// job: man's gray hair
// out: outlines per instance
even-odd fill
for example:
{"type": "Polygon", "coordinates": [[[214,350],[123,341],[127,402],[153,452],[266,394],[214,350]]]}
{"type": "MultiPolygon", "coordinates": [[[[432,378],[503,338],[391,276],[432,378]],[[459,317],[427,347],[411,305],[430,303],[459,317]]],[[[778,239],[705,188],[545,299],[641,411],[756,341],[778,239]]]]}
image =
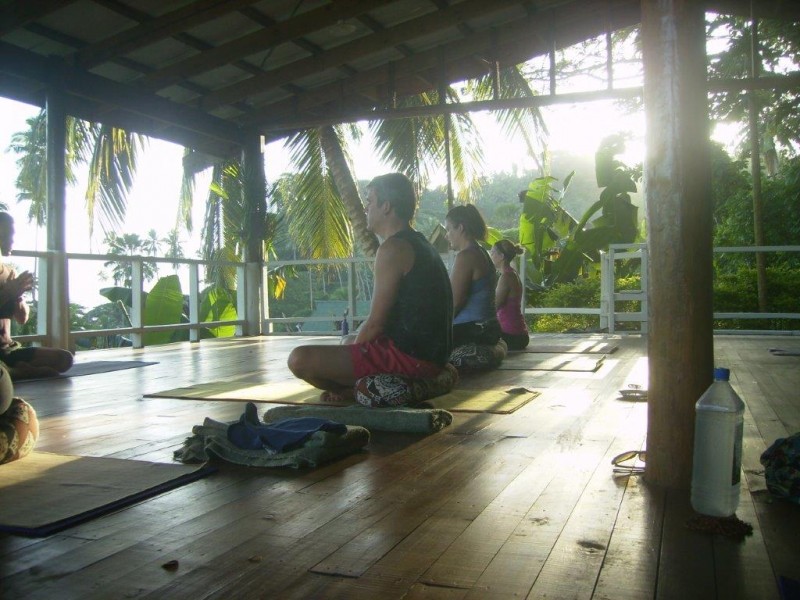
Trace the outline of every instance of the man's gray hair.
{"type": "Polygon", "coordinates": [[[374,188],[378,203],[389,202],[398,217],[408,222],[413,219],[417,205],[417,198],[413,183],[407,176],[398,172],[377,176],[367,186],[368,191],[374,188]]]}

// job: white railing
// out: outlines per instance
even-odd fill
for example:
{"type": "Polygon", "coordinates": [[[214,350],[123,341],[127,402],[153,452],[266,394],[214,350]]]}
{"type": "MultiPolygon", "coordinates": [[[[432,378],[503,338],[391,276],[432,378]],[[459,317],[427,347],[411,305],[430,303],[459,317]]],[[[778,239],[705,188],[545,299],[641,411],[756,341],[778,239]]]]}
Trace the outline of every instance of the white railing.
{"type": "MultiPolygon", "coordinates": [[[[68,269],[78,261],[130,263],[132,267],[132,304],[130,314],[130,326],[106,329],[70,331],[70,340],[74,347],[78,339],[129,334],[133,347],[142,347],[144,335],[149,332],[189,331],[189,341],[198,342],[202,329],[234,325],[236,336],[243,336],[250,318],[246,293],[249,266],[242,262],[205,261],[198,259],[66,253],[68,269]],[[179,265],[188,269],[188,322],[158,325],[144,325],[144,286],[143,267],[145,263],[179,265]],[[237,285],[237,318],[232,320],[200,321],[200,268],[211,265],[233,267],[237,270],[237,281],[246,285],[237,285]]],[[[638,333],[647,333],[648,317],[647,281],[648,253],[645,244],[615,244],[601,254],[601,299],[599,307],[522,307],[525,315],[558,314],[597,315],[601,327],[614,334],[618,323],[639,323],[638,333]],[[639,290],[615,291],[615,285],[618,261],[640,260],[641,286],[639,290]],[[617,302],[638,301],[638,311],[617,310],[617,302]]],[[[271,261],[262,267],[261,281],[249,284],[265,290],[269,273],[285,267],[302,267],[326,265],[344,267],[347,274],[347,316],[350,326],[366,319],[369,313],[359,314],[356,270],[361,264],[372,268],[373,258],[345,258],[347,259],[271,261]]],[[[262,304],[256,308],[261,314],[260,333],[273,334],[276,324],[300,324],[318,322],[332,323],[333,316],[300,316],[278,317],[270,316],[268,294],[263,291],[260,295],[262,304]]],[[[38,261],[39,297],[46,298],[46,268],[52,252],[17,251],[13,257],[38,261]]],[[[715,312],[714,320],[741,319],[800,319],[800,313],[715,312]]],[[[772,246],[768,247],[722,247],[713,249],[715,253],[800,252],[800,246],[772,246]]],[[[39,318],[37,334],[16,336],[20,342],[48,343],[47,319],[39,318]]],[[[799,333],[768,330],[734,330],[718,329],[716,333],[799,333]]],[[[525,260],[520,260],[520,276],[525,278],[525,260]]],[[[446,264],[452,265],[453,254],[443,255],[446,264]]],[[[308,335],[308,332],[297,331],[280,334],[308,335]]],[[[317,331],[312,335],[326,335],[317,331]]]]}
{"type": "MultiPolygon", "coordinates": [[[[212,265],[222,267],[234,267],[237,271],[237,281],[241,282],[245,280],[245,264],[237,262],[215,261],[181,258],[166,258],[146,256],[107,255],[66,253],[67,265],[74,265],[76,261],[84,261],[130,263],[132,268],[132,298],[129,316],[131,326],[108,329],[70,331],[70,341],[73,348],[79,339],[123,335],[130,335],[132,346],[138,348],[143,347],[143,336],[149,332],[189,331],[189,341],[196,342],[200,340],[200,330],[210,328],[225,326],[236,326],[236,336],[241,336],[246,322],[246,303],[244,295],[245,286],[237,284],[237,320],[200,321],[200,268],[212,265]],[[151,325],[144,325],[144,286],[143,267],[145,263],[154,264],[184,265],[188,270],[188,322],[182,323],[151,325]]],[[[49,252],[15,251],[12,259],[17,262],[17,258],[34,258],[37,263],[38,297],[47,298],[47,278],[46,273],[48,261],[53,255],[49,252]]],[[[14,336],[19,342],[46,343],[49,338],[49,333],[46,329],[48,321],[40,316],[37,321],[38,329],[37,334],[14,336]]]]}
{"type": "MultiPolygon", "coordinates": [[[[714,312],[714,320],[721,320],[735,319],[748,320],[780,319],[795,320],[800,319],[800,312],[784,313],[750,312],[714,312]]],[[[714,254],[735,253],[743,253],[747,254],[788,252],[793,253],[800,252],[800,246],[794,245],[787,245],[783,246],[758,246],[736,247],[720,247],[714,248],[714,254]]],[[[715,333],[729,334],[741,334],[745,333],[760,334],[790,334],[799,335],[800,331],[793,330],[789,331],[767,330],[715,329],[715,333]]],[[[800,309],[800,300],[797,305],[800,309]]]]}
{"type": "MultiPolygon", "coordinates": [[[[318,267],[322,265],[345,267],[347,275],[347,308],[350,325],[356,321],[363,321],[368,315],[358,315],[356,268],[360,265],[368,265],[372,267],[375,258],[352,257],[343,259],[315,260],[285,260],[269,261],[263,268],[263,280],[267,282],[270,272],[277,272],[286,267],[306,267],[311,266],[318,267]]],[[[318,322],[332,323],[332,316],[317,317],[307,316],[271,317],[269,307],[269,295],[264,293],[264,302],[262,331],[266,334],[274,334],[274,325],[278,324],[293,325],[318,322]]],[[[283,335],[289,334],[304,335],[302,331],[279,332],[283,335]]],[[[314,335],[324,335],[324,332],[314,332],[314,335]]]]}

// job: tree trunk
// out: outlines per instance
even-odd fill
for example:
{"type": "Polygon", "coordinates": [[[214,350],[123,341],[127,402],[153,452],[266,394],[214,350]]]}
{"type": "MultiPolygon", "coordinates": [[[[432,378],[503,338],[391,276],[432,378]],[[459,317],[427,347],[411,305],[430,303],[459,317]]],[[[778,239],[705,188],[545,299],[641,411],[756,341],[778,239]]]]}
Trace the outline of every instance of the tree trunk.
{"type": "Polygon", "coordinates": [[[367,229],[367,223],[366,216],[356,183],[350,170],[337,134],[332,126],[324,126],[319,128],[320,140],[324,154],[330,168],[336,186],[348,213],[356,239],[367,256],[375,256],[379,243],[377,237],[367,229]]]}

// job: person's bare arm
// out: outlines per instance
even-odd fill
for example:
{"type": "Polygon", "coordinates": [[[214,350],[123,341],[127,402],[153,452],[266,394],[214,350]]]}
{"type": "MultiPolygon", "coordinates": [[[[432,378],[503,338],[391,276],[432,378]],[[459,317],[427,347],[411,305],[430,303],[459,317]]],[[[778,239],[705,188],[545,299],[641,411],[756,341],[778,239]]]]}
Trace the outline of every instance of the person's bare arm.
{"type": "Polygon", "coordinates": [[[12,277],[0,285],[0,306],[5,306],[11,304],[15,305],[14,316],[16,315],[16,305],[24,293],[32,289],[34,284],[34,277],[30,272],[25,271],[17,275],[12,272],[12,277]]]}
{"type": "Polygon", "coordinates": [[[497,309],[504,305],[512,289],[512,284],[513,276],[508,273],[502,273],[499,278],[498,281],[495,294],[495,305],[497,309]]]}
{"type": "Polygon", "coordinates": [[[24,324],[28,321],[30,309],[27,303],[23,297],[19,297],[15,308],[14,317],[16,321],[20,324],[24,324]]]}
{"type": "Polygon", "coordinates": [[[453,313],[455,317],[467,303],[473,278],[473,261],[468,251],[461,251],[456,256],[455,261],[450,276],[451,285],[453,296],[454,309],[453,313]]]}
{"type": "Polygon", "coordinates": [[[375,279],[372,304],[369,317],[359,328],[355,343],[361,343],[371,341],[383,333],[391,309],[394,304],[402,277],[412,268],[414,257],[413,250],[409,243],[395,238],[391,238],[383,243],[377,251],[375,265],[375,279]]]}

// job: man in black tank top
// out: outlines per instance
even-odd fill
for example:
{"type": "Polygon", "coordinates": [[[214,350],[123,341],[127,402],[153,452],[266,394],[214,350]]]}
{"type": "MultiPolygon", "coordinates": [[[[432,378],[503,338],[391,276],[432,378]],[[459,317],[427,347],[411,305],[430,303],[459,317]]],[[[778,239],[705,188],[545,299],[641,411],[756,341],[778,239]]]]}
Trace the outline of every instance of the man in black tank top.
{"type": "Polygon", "coordinates": [[[392,173],[377,177],[368,185],[367,228],[383,240],[376,254],[373,299],[369,316],[359,329],[354,343],[343,345],[308,345],[295,348],[289,356],[288,365],[294,375],[335,396],[352,398],[355,381],[368,375],[388,373],[420,378],[434,377],[440,373],[451,353],[453,306],[451,288],[447,271],[437,251],[422,235],[411,227],[417,200],[413,185],[404,174],[392,173]]]}

